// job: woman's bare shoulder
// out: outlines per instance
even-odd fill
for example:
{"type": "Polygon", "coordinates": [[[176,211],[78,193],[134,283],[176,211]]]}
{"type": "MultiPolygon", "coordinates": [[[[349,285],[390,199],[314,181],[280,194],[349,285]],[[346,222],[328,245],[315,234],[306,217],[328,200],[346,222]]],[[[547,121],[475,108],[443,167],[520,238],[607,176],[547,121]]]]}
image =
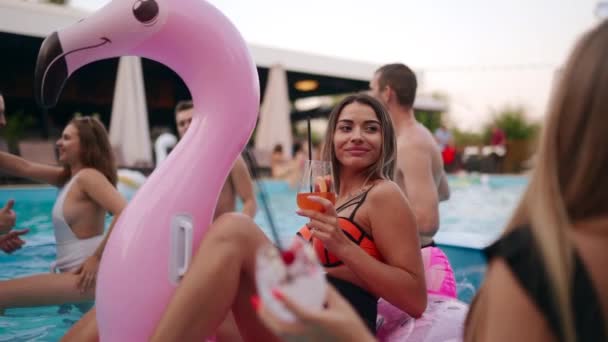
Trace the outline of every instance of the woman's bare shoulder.
{"type": "Polygon", "coordinates": [[[87,187],[93,187],[102,185],[104,183],[108,183],[108,181],[104,175],[99,170],[92,168],[85,168],[80,170],[77,174],[73,175],[78,183],[87,187]]]}
{"type": "Polygon", "coordinates": [[[96,169],[92,168],[84,168],[78,172],[74,177],[83,178],[87,178],[87,179],[100,177],[104,177],[102,173],[96,169]]]}
{"type": "Polygon", "coordinates": [[[394,181],[388,180],[377,180],[369,192],[369,199],[374,202],[379,201],[405,201],[406,199],[403,193],[398,185],[394,181]]]}

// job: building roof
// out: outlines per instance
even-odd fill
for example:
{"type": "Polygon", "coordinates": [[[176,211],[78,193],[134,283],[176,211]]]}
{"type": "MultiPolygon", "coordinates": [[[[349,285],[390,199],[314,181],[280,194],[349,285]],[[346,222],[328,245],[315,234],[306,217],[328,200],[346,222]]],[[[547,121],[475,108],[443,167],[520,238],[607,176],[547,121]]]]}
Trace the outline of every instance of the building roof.
{"type": "MultiPolygon", "coordinates": [[[[268,69],[273,65],[279,64],[288,72],[289,95],[291,100],[304,97],[347,93],[366,90],[372,75],[379,65],[372,63],[332,57],[298,51],[288,50],[264,46],[250,43],[249,47],[258,68],[262,90],[265,86],[268,69]],[[300,91],[294,86],[300,80],[313,80],[318,82],[318,89],[310,91],[300,91]]],[[[49,35],[55,30],[68,26],[89,15],[91,12],[67,6],[39,2],[35,0],[26,1],[0,0],[0,32],[43,38],[49,35]]],[[[435,111],[445,111],[446,105],[441,101],[435,100],[419,94],[415,104],[416,109],[435,111]]]]}
{"type": "MultiPolygon", "coordinates": [[[[53,4],[23,1],[5,0],[0,0],[0,32],[4,32],[39,37],[45,37],[60,28],[68,26],[89,15],[91,12],[67,6],[53,4]]],[[[252,44],[248,44],[257,66],[268,68],[275,64],[280,64],[287,70],[291,71],[329,76],[364,81],[368,81],[378,65],[362,62],[281,49],[252,44]]]]}

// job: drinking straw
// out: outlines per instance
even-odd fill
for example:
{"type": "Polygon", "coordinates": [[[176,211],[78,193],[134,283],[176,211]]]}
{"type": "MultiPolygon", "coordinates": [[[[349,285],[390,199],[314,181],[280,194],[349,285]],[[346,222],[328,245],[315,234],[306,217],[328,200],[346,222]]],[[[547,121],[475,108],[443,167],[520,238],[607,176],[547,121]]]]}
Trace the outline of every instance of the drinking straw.
{"type": "Polygon", "coordinates": [[[254,155],[253,155],[249,149],[247,149],[244,154],[244,157],[248,160],[251,167],[251,172],[256,184],[258,188],[263,210],[267,219],[273,239],[277,248],[281,251],[284,250],[275,224],[269,202],[267,197],[267,193],[263,183],[260,180],[257,173],[258,169],[258,165],[254,155]]]}
{"type": "Polygon", "coordinates": [[[312,176],[313,178],[312,165],[312,149],[311,128],[311,121],[310,114],[308,114],[307,117],[307,127],[308,147],[308,159],[310,162],[310,179],[309,183],[310,191],[308,192],[312,193],[313,191],[313,181],[312,176]]]}
{"type": "Polygon", "coordinates": [[[309,160],[312,160],[312,147],[311,128],[311,121],[310,114],[308,114],[307,119],[307,130],[308,144],[308,148],[309,160]]]}

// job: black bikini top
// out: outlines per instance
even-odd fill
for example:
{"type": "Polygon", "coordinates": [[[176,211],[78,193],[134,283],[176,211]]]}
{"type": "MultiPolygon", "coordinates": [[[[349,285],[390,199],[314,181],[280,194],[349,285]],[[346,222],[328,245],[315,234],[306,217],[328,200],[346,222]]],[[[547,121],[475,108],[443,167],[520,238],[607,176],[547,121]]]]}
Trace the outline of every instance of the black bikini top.
{"type": "MultiPolygon", "coordinates": [[[[560,341],[564,341],[564,333],[561,327],[557,305],[553,300],[552,289],[549,285],[549,277],[547,271],[544,267],[539,249],[529,226],[524,226],[514,230],[486,248],[484,252],[489,261],[497,257],[504,259],[516,278],[548,321],[550,327],[560,341]]],[[[575,252],[575,265],[571,298],[573,306],[576,333],[578,341],[608,341],[600,301],[589,275],[579,255],[575,252]]]]}

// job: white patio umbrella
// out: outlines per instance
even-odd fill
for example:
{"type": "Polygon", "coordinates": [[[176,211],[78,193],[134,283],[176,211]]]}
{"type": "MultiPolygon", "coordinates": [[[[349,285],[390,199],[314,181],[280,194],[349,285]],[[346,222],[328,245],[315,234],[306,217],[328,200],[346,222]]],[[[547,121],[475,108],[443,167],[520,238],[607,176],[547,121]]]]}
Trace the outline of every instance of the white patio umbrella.
{"type": "Polygon", "coordinates": [[[266,85],[263,102],[261,106],[260,117],[257,128],[256,134],[255,145],[256,149],[263,151],[271,151],[276,144],[282,144],[284,153],[287,157],[291,157],[292,143],[293,140],[290,119],[291,106],[289,100],[287,76],[286,72],[282,66],[275,65],[270,68],[266,85]]]}
{"type": "Polygon", "coordinates": [[[152,151],[149,130],[147,109],[141,61],[139,57],[128,56],[120,58],[117,74],[112,110],[109,135],[112,146],[124,166],[152,166],[152,151]]]}

